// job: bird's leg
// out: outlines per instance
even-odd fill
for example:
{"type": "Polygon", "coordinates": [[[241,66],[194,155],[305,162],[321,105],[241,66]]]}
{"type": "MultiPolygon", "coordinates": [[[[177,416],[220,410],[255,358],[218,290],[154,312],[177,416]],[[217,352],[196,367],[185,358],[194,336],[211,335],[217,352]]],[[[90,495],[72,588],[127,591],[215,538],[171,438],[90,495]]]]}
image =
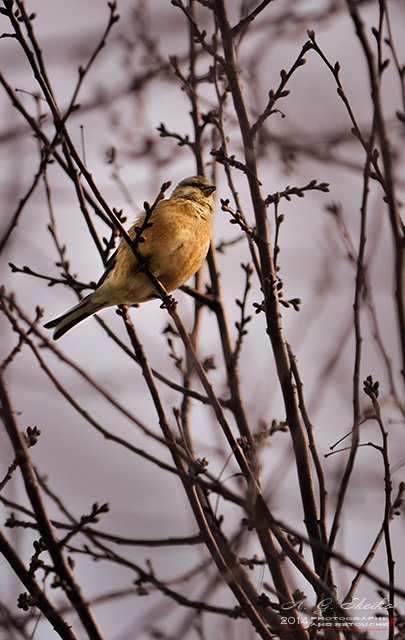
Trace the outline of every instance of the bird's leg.
{"type": "Polygon", "coordinates": [[[148,272],[151,273],[150,265],[151,263],[152,256],[146,256],[142,254],[139,252],[137,252],[137,257],[138,263],[137,268],[137,272],[142,272],[148,274],[148,272]]]}
{"type": "Polygon", "coordinates": [[[174,310],[177,306],[178,302],[177,301],[172,295],[168,294],[163,298],[162,299],[162,303],[159,308],[165,308],[169,310],[174,310]]]}

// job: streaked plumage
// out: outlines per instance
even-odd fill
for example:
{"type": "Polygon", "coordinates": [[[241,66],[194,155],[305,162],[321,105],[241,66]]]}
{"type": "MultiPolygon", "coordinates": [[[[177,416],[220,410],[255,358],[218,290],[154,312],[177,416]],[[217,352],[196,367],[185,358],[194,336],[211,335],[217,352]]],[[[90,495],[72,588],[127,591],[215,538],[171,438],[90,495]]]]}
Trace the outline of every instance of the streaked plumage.
{"type": "MultiPolygon", "coordinates": [[[[143,232],[144,241],[138,245],[138,250],[148,261],[148,265],[154,275],[170,293],[191,278],[202,265],[208,252],[212,230],[211,218],[214,211],[213,193],[216,188],[203,176],[193,176],[180,182],[169,199],[160,201],[154,209],[150,221],[154,224],[143,232]]],[[[45,328],[54,328],[53,339],[58,339],[74,326],[86,318],[106,307],[122,304],[142,303],[157,297],[154,287],[147,275],[140,270],[137,259],[126,241],[121,239],[118,249],[110,260],[104,273],[100,279],[95,290],[75,306],[59,317],[45,324],[45,328]]],[[[134,223],[129,232],[131,238],[135,237],[135,226],[141,226],[144,215],[134,223]]]]}

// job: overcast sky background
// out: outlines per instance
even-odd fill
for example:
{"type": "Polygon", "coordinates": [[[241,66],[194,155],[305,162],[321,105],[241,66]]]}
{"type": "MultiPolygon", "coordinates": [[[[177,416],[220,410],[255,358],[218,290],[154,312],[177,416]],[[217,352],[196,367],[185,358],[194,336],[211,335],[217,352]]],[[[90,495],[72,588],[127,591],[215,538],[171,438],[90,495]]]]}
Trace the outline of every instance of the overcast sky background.
{"type": "MultiPolygon", "coordinates": [[[[287,184],[306,185],[312,178],[332,184],[329,194],[314,192],[279,206],[286,219],[282,226],[280,264],[286,298],[299,297],[304,301],[299,315],[292,309],[282,310],[286,335],[298,359],[321,455],[351,428],[352,415],[353,336],[343,344],[329,381],[323,388],[324,368],[352,320],[355,272],[346,257],[347,250],[325,205],[341,202],[347,226],[357,246],[363,157],[356,139],[349,138],[337,147],[338,162],[326,163],[304,154],[288,173],[275,144],[271,145],[261,167],[264,194],[283,190],[287,184]]],[[[111,512],[103,517],[99,528],[132,537],[180,536],[197,532],[178,480],[101,438],[62,398],[40,370],[28,349],[22,350],[8,376],[21,427],[38,425],[44,433],[31,456],[76,517],[88,512],[93,502],[110,502],[111,512]]],[[[162,81],[148,87],[141,97],[114,98],[128,82],[128,68],[137,73],[140,58],[126,61],[122,41],[132,36],[131,1],[119,1],[120,19],[84,84],[79,101],[84,107],[101,95],[112,97],[108,109],[83,109],[69,119],[69,131],[80,148],[80,125],[84,127],[86,162],[109,205],[125,209],[129,223],[136,215],[111,176],[112,168],[105,161],[107,148],[116,146],[124,180],[140,210],[144,200],[153,201],[163,180],[177,181],[196,172],[193,158],[168,138],[160,139],[156,128],[162,121],[169,130],[192,133],[189,106],[178,85],[162,81]],[[162,161],[159,167],[139,152],[145,131],[158,146],[162,161]]],[[[256,41],[246,40],[246,57],[260,51],[254,71],[260,79],[262,107],[269,89],[278,85],[280,69],[290,67],[307,38],[306,29],[315,28],[318,41],[331,61],[340,60],[343,85],[360,124],[366,126],[370,116],[369,88],[365,65],[349,17],[341,11],[331,21],[290,23],[276,29],[275,18],[289,6],[304,14],[325,4],[303,0],[297,3],[280,0],[272,4],[257,23],[256,41]]],[[[27,9],[36,11],[35,29],[61,107],[68,105],[77,77],[77,66],[86,62],[105,27],[109,11],[101,1],[27,0],[27,9]]],[[[57,277],[54,250],[47,229],[49,218],[43,185],[38,187],[0,260],[2,281],[31,316],[37,304],[44,307],[47,321],[76,302],[72,292],[60,286],[48,288],[45,281],[9,272],[8,261],[57,277]]],[[[304,68],[295,75],[288,87],[293,94],[281,104],[286,117],[273,116],[269,132],[321,149],[325,134],[350,132],[350,124],[332,77],[312,51],[304,68]]],[[[57,346],[158,434],[157,417],[139,369],[110,342],[93,318],[69,332],[57,346]]],[[[357,466],[352,479],[337,549],[361,562],[383,518],[383,469],[379,453],[369,448],[359,449],[357,466]]],[[[2,195],[1,232],[39,167],[36,144],[2,90],[0,94],[0,187],[2,195]]],[[[384,344],[398,372],[398,345],[392,295],[392,248],[387,217],[380,190],[373,186],[370,198],[367,255],[384,344]]],[[[271,354],[264,337],[262,314],[254,315],[241,358],[241,373],[247,408],[254,423],[285,418],[271,354]]],[[[71,184],[55,164],[49,170],[59,235],[66,242],[73,272],[84,282],[98,279],[103,267],[90,240],[71,184]]],[[[147,638],[140,631],[148,616],[158,627],[175,632],[186,614],[165,599],[167,609],[154,610],[158,599],[150,598],[125,600],[95,610],[108,639],[147,638]]],[[[288,434],[278,433],[263,454],[267,492],[273,511],[299,529],[302,521],[288,434]]],[[[70,393],[109,429],[169,461],[165,449],[145,438],[68,368],[44,352],[70,393]]],[[[390,401],[384,366],[372,342],[370,328],[365,319],[362,379],[370,374],[380,380],[392,454],[394,490],[404,475],[404,427],[390,401]]],[[[160,333],[168,318],[156,301],[130,311],[153,368],[181,383],[160,333]]],[[[151,35],[159,41],[162,53],[179,55],[187,51],[188,35],[182,13],[168,2],[150,1],[151,35]]],[[[76,573],[89,597],[130,585],[135,575],[108,563],[80,560],[76,573]]],[[[194,408],[196,447],[200,457],[208,457],[212,473],[222,471],[224,442],[210,411],[196,404],[194,408]]],[[[129,553],[141,565],[150,556],[159,578],[173,578],[205,555],[200,548],[164,550],[138,549],[129,553]]],[[[241,298],[244,284],[240,263],[250,259],[244,242],[218,258],[231,322],[239,318],[235,298],[241,298]]],[[[14,40],[0,40],[1,68],[12,87],[29,92],[37,89],[25,60],[14,40]]],[[[215,319],[205,310],[205,325],[200,344],[200,357],[215,355],[221,363],[215,319]]],[[[389,121],[399,107],[399,84],[394,72],[388,71],[384,92],[385,106],[389,121]]],[[[324,460],[334,506],[334,490],[347,456],[339,453],[324,460]]],[[[239,235],[218,205],[214,226],[215,243],[239,235]]],[[[404,2],[391,2],[391,21],[404,55],[404,2]]],[[[8,590],[11,608],[22,588],[0,562],[0,588],[8,590]]],[[[0,356],[5,355],[16,340],[2,317],[0,321],[0,356]]],[[[181,316],[189,328],[194,304],[183,292],[176,292],[181,316]]],[[[1,478],[12,460],[4,431],[0,451],[1,478]]],[[[247,215],[252,216],[244,177],[234,174],[247,215]]],[[[227,396],[222,369],[209,373],[219,396],[227,396]]],[[[398,552],[404,532],[404,517],[397,518],[391,527],[398,552]]],[[[101,315],[125,339],[125,331],[112,308],[101,315]]],[[[32,552],[22,533],[6,531],[18,542],[26,562],[32,552]]],[[[17,478],[6,488],[9,499],[23,500],[23,491],[17,478]]],[[[335,574],[343,596],[350,583],[351,575],[339,568],[335,574]]],[[[168,407],[179,405],[180,398],[174,391],[160,385],[168,407]]],[[[386,576],[384,552],[381,548],[371,569],[386,576]]],[[[220,167],[217,198],[231,197],[220,167]]],[[[378,440],[377,426],[368,422],[363,441],[378,440]]],[[[366,584],[356,595],[378,601],[374,588],[366,584]]],[[[248,638],[243,622],[238,622],[234,638],[248,638]]],[[[55,636],[45,624],[37,636],[49,640],[55,636]]],[[[203,585],[190,582],[192,597],[200,597],[203,585]]],[[[374,7],[363,10],[370,25],[375,23],[374,7]]],[[[248,303],[262,301],[255,285],[248,303]]],[[[221,591],[221,601],[232,607],[232,596],[221,591]]],[[[0,15],[0,32],[7,30],[5,17],[0,15]]],[[[254,578],[257,584],[264,578],[258,569],[254,578]]],[[[32,99],[28,94],[23,101],[32,109],[32,99]]],[[[0,507],[2,523],[9,513],[0,507]]],[[[218,630],[218,618],[208,623],[218,630]]],[[[247,84],[252,70],[244,69],[247,84]]],[[[212,95],[202,97],[208,107],[212,95]]]]}

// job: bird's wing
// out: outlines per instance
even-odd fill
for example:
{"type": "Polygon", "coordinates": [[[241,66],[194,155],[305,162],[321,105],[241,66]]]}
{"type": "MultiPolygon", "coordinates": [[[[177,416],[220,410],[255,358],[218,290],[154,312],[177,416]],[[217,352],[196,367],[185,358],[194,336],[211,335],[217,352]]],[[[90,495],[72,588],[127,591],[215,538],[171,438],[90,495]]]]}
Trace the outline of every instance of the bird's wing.
{"type": "Polygon", "coordinates": [[[112,255],[107,262],[106,267],[104,272],[98,281],[96,285],[96,289],[104,282],[110,273],[113,269],[116,263],[118,248],[112,255]]]}
{"type": "MultiPolygon", "coordinates": [[[[136,259],[132,251],[132,250],[124,239],[121,239],[120,244],[116,250],[111,256],[107,262],[106,267],[104,272],[98,281],[96,285],[97,290],[106,280],[110,274],[114,269],[117,263],[118,252],[125,252],[125,254],[129,254],[131,257],[131,272],[133,273],[137,271],[136,264],[136,259]]],[[[133,240],[135,236],[135,232],[134,227],[142,223],[143,218],[139,218],[129,230],[128,233],[132,240],[133,240]]],[[[121,264],[122,266],[122,259],[121,264]]]]}

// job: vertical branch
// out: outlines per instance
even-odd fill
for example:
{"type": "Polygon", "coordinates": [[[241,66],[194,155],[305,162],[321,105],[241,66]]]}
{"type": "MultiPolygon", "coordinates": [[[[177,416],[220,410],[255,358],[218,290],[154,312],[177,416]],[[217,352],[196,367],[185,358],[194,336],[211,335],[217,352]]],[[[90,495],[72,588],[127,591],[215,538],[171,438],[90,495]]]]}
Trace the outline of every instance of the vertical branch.
{"type": "Polygon", "coordinates": [[[55,570],[60,579],[65,586],[65,592],[72,605],[77,612],[90,640],[103,640],[104,636],[92,611],[85,599],[59,544],[43,502],[36,475],[30,457],[27,445],[16,420],[16,413],[12,405],[5,383],[3,372],[0,372],[0,396],[2,417],[20,467],[26,491],[37,519],[38,528],[53,561],[55,570]]]}
{"type": "MultiPolygon", "coordinates": [[[[187,80],[186,88],[188,97],[191,104],[191,115],[194,133],[194,140],[192,144],[192,148],[196,165],[196,172],[200,175],[205,175],[205,165],[203,141],[203,130],[201,124],[201,116],[199,104],[198,83],[196,75],[196,63],[197,59],[196,46],[191,25],[187,20],[188,27],[189,45],[189,74],[187,80]]],[[[190,421],[191,411],[191,399],[188,394],[184,394],[181,406],[181,417],[183,433],[188,447],[190,451],[194,451],[193,440],[190,421]]],[[[194,348],[197,348],[199,332],[202,318],[202,308],[197,299],[194,304],[194,322],[190,337],[194,348]]],[[[194,368],[186,349],[186,368],[183,383],[184,388],[188,390],[191,388],[194,368]]],[[[201,269],[195,276],[195,286],[198,291],[201,280],[201,269]]],[[[192,16],[194,15],[194,0],[189,0],[189,11],[192,16]]]]}
{"type": "Polygon", "coordinates": [[[290,346],[288,345],[293,375],[296,383],[300,406],[300,409],[308,435],[308,443],[314,463],[317,475],[319,487],[320,516],[319,520],[322,537],[322,542],[326,545],[328,540],[327,525],[327,503],[328,495],[325,475],[317,448],[314,436],[314,428],[310,420],[303,391],[303,383],[299,371],[295,357],[290,346]]]}
{"type": "MultiPolygon", "coordinates": [[[[187,480],[187,471],[184,462],[176,452],[176,448],[173,436],[170,430],[152,373],[142,348],[127,315],[124,310],[127,329],[139,361],[159,415],[160,426],[170,446],[172,456],[177,468],[182,471],[181,480],[201,533],[207,547],[222,576],[233,592],[244,612],[249,618],[260,636],[266,640],[270,640],[272,636],[264,620],[274,628],[278,628],[280,624],[280,617],[268,607],[261,613],[257,606],[259,595],[240,564],[239,560],[231,550],[227,540],[221,530],[218,521],[213,512],[206,494],[201,487],[197,487],[187,480]]],[[[197,372],[203,370],[193,349],[191,341],[175,311],[172,310],[171,315],[186,345],[193,367],[197,367],[197,372]]],[[[290,634],[281,632],[280,637],[290,638],[290,634]]],[[[189,472],[192,476],[197,471],[190,466],[189,472]]]]}
{"type": "Polygon", "coordinates": [[[329,538],[329,547],[332,548],[335,542],[338,530],[340,518],[350,478],[353,470],[359,442],[359,433],[361,417],[360,402],[360,371],[362,352],[361,307],[364,283],[364,259],[366,240],[367,206],[368,201],[371,159],[374,137],[373,131],[369,140],[369,151],[367,156],[364,170],[362,203],[360,213],[361,214],[359,244],[357,259],[357,266],[355,286],[355,293],[353,307],[353,317],[355,337],[355,351],[353,377],[353,419],[352,436],[349,456],[339,490],[336,508],[329,538]]]}
{"type": "MultiPolygon", "coordinates": [[[[379,390],[379,385],[378,381],[374,382],[372,376],[368,376],[364,383],[364,392],[370,397],[375,413],[375,418],[379,427],[382,439],[382,446],[373,445],[381,452],[383,458],[384,468],[384,478],[385,496],[384,515],[382,528],[384,533],[389,581],[389,602],[391,610],[394,611],[395,599],[395,565],[391,540],[390,525],[393,510],[392,503],[392,486],[391,473],[388,450],[388,434],[385,428],[381,414],[380,407],[378,400],[379,390]]],[[[389,640],[394,640],[395,629],[390,625],[389,640]]]]}
{"type": "MultiPolygon", "coordinates": [[[[229,159],[228,146],[228,138],[226,134],[224,123],[227,91],[225,89],[221,94],[219,83],[219,74],[220,68],[218,60],[214,58],[213,62],[214,80],[218,106],[216,129],[219,135],[221,146],[219,153],[215,148],[210,153],[215,156],[222,154],[229,159]]],[[[224,169],[227,177],[228,185],[232,193],[238,214],[242,217],[243,222],[246,222],[242,213],[242,209],[240,199],[234,183],[229,162],[224,162],[224,169]]],[[[261,269],[255,246],[252,238],[250,234],[246,234],[246,237],[254,266],[260,282],[262,284],[262,278],[261,269]]],[[[216,52],[217,44],[218,37],[216,32],[213,39],[216,52]]]]}
{"type": "MultiPolygon", "coordinates": [[[[247,446],[247,455],[253,476],[251,479],[249,467],[245,468],[244,475],[248,481],[251,504],[254,508],[257,489],[260,484],[260,466],[257,447],[250,427],[241,393],[239,374],[237,368],[237,362],[233,355],[233,350],[231,338],[220,287],[219,275],[216,265],[214,248],[211,247],[209,259],[212,292],[215,303],[215,311],[220,333],[223,352],[227,371],[227,375],[231,398],[231,408],[236,420],[241,435],[247,446]]],[[[289,589],[275,544],[273,537],[261,523],[255,523],[280,599],[284,602],[292,602],[292,595],[289,589]]],[[[193,16],[192,1],[186,14],[189,18],[190,40],[190,71],[189,82],[191,86],[190,97],[192,104],[192,111],[195,133],[195,146],[199,141],[199,145],[195,149],[195,153],[201,152],[201,140],[198,136],[201,132],[195,80],[195,69],[193,16]]],[[[185,402],[190,403],[186,397],[182,407],[183,429],[187,437],[184,420],[184,414],[185,402]]],[[[238,445],[232,449],[238,459],[238,445]]],[[[204,497],[200,495],[200,503],[204,505],[204,497]]],[[[187,350],[189,364],[190,360],[189,350],[187,350]]],[[[196,163],[203,165],[202,159],[196,163]]],[[[200,375],[200,381],[204,382],[200,375]]],[[[230,445],[231,441],[227,435],[230,445]]]]}
{"type": "MultiPolygon", "coordinates": [[[[277,291],[277,282],[271,252],[265,203],[260,188],[255,143],[255,136],[252,132],[247,109],[239,79],[232,30],[228,18],[224,0],[214,0],[215,13],[221,34],[225,58],[225,70],[229,84],[242,138],[249,187],[255,216],[257,240],[263,278],[263,286],[267,327],[273,351],[286,411],[287,421],[289,425],[295,454],[301,494],[304,511],[304,519],[310,539],[321,541],[318,519],[318,511],[305,432],[300,416],[296,391],[293,381],[286,342],[281,324],[277,291]]],[[[323,563],[322,554],[313,546],[312,551],[317,570],[321,572],[323,563]]]]}
{"type": "MultiPolygon", "coordinates": [[[[355,351],[353,377],[353,419],[352,436],[349,457],[345,469],[339,491],[337,503],[329,540],[329,547],[333,547],[337,534],[340,517],[351,474],[353,470],[357,451],[359,444],[359,433],[361,416],[360,403],[360,371],[362,352],[361,310],[365,280],[365,252],[367,237],[367,210],[369,194],[369,183],[374,154],[374,145],[377,131],[380,137],[380,145],[382,141],[379,120],[382,115],[379,111],[382,107],[379,103],[379,83],[377,83],[377,72],[374,66],[374,56],[363,33],[360,19],[356,10],[351,14],[357,26],[359,36],[367,50],[366,54],[370,72],[373,77],[373,85],[372,98],[374,107],[372,128],[368,141],[364,145],[367,153],[363,173],[363,182],[362,201],[360,211],[360,223],[359,244],[357,254],[357,263],[353,309],[353,316],[355,339],[355,351]]],[[[391,187],[386,182],[386,195],[391,187]]],[[[349,0],[348,1],[349,7],[354,10],[349,0]]],[[[382,17],[380,13],[380,31],[382,17]]]]}
{"type": "MultiPolygon", "coordinates": [[[[398,324],[402,366],[401,373],[405,386],[405,274],[404,263],[405,245],[404,228],[399,209],[399,204],[396,192],[393,168],[393,161],[391,148],[386,129],[381,96],[381,74],[385,67],[383,65],[377,68],[373,51],[365,31],[365,26],[354,0],[346,0],[357,34],[365,55],[367,64],[372,98],[375,114],[376,129],[379,141],[384,170],[384,179],[386,187],[385,195],[388,206],[389,216],[394,246],[395,261],[394,266],[396,312],[398,324]]],[[[385,3],[380,1],[380,11],[384,11],[385,3]]],[[[374,34],[379,38],[383,34],[374,34]]]]}

